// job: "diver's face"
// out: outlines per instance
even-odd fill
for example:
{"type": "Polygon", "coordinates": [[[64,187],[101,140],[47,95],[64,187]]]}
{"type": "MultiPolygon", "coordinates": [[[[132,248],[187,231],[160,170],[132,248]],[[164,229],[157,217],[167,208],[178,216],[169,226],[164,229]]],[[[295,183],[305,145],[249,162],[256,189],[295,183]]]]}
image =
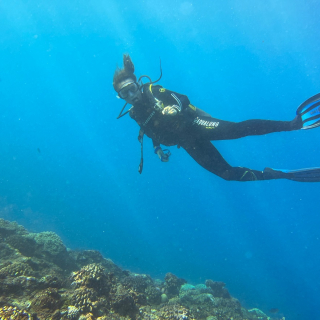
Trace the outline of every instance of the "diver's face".
{"type": "Polygon", "coordinates": [[[142,96],[141,92],[139,88],[139,85],[131,79],[127,79],[120,83],[119,88],[120,86],[120,89],[118,93],[119,97],[125,100],[128,104],[132,104],[133,105],[137,103],[141,100],[142,96]]]}

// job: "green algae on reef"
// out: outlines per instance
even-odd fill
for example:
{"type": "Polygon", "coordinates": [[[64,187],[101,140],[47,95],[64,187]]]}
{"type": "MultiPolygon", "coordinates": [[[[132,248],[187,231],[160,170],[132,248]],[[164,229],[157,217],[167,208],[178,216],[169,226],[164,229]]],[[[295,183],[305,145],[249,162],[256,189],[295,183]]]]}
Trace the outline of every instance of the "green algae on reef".
{"type": "Polygon", "coordinates": [[[223,283],[208,279],[205,283],[194,286],[189,284],[184,280],[171,273],[166,274],[164,281],[152,279],[149,275],[137,274],[121,269],[110,260],[105,258],[97,251],[90,250],[80,251],[67,250],[59,236],[52,232],[30,233],[24,228],[16,223],[0,219],[0,320],[60,320],[112,320],[117,319],[130,320],[160,320],[164,319],[181,320],[258,320],[279,320],[279,318],[270,318],[258,309],[247,310],[241,306],[240,302],[231,296],[223,283]]]}

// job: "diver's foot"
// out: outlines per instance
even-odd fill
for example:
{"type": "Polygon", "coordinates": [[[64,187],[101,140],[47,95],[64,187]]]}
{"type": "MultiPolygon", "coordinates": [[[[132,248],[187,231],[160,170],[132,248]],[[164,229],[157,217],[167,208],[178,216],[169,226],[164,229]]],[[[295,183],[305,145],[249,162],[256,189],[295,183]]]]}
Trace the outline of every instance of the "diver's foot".
{"type": "Polygon", "coordinates": [[[263,174],[264,180],[279,179],[286,179],[301,182],[320,182],[320,168],[316,167],[314,168],[310,168],[295,170],[285,170],[281,169],[281,170],[277,169],[277,170],[270,168],[265,168],[263,172],[263,174]]]}
{"type": "Polygon", "coordinates": [[[299,106],[296,112],[297,115],[301,117],[302,125],[301,129],[311,129],[320,126],[320,93],[315,95],[308,99],[299,106]]]}

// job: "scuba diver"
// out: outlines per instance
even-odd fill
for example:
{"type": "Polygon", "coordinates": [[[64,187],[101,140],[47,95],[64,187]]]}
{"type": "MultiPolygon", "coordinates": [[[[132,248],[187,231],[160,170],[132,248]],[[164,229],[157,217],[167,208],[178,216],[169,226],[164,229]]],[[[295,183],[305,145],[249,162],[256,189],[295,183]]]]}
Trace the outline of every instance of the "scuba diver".
{"type": "Polygon", "coordinates": [[[128,113],[140,126],[140,130],[138,138],[141,144],[141,159],[139,169],[141,174],[143,165],[143,140],[144,134],[153,140],[154,153],[164,162],[169,161],[170,151],[162,149],[160,145],[182,147],[199,164],[205,169],[226,180],[243,181],[249,181],[279,179],[286,179],[303,182],[320,182],[320,168],[313,168],[291,171],[266,168],[262,171],[241,167],[231,167],[210,141],[236,139],[247,136],[262,135],[274,132],[289,131],[314,128],[320,126],[320,94],[313,96],[300,105],[296,112],[296,117],[291,121],[253,120],[248,120],[236,123],[214,118],[209,114],[191,104],[187,96],[167,89],[159,85],[153,85],[162,78],[161,62],[160,67],[161,74],[159,80],[151,81],[150,77],[144,75],[137,79],[134,73],[134,65],[129,55],[123,54],[123,61],[124,67],[116,69],[113,79],[114,90],[118,93],[118,97],[126,101],[117,119],[128,113]],[[132,105],[128,111],[122,113],[127,104],[132,105]],[[145,77],[149,79],[148,83],[143,84],[141,80],[145,77]]]}

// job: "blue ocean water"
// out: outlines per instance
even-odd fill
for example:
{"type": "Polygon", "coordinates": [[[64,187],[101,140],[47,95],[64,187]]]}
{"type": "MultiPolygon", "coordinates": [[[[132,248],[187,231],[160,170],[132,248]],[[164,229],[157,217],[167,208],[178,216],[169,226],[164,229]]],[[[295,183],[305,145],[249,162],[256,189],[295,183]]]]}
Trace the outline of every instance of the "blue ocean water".
{"type": "MultiPolygon", "coordinates": [[[[172,155],[169,163],[161,163],[153,153],[151,141],[145,138],[145,162],[143,175],[139,175],[140,147],[137,139],[138,125],[128,117],[116,120],[122,106],[111,86],[113,73],[117,65],[122,65],[122,53],[130,53],[138,75],[147,74],[153,79],[159,78],[159,61],[161,57],[163,72],[161,83],[164,87],[187,95],[194,105],[223,120],[238,121],[255,118],[281,120],[292,120],[300,103],[320,91],[319,2],[293,0],[259,2],[253,1],[140,1],[82,1],[1,0],[0,5],[0,173],[0,217],[16,221],[32,231],[56,231],[70,249],[97,249],[123,268],[163,279],[166,272],[171,272],[193,283],[203,283],[207,278],[225,282],[228,289],[246,308],[257,307],[267,312],[272,308],[279,308],[279,315],[294,320],[319,318],[320,213],[318,199],[320,183],[299,183],[285,180],[241,183],[224,181],[201,168],[182,149],[170,148],[172,155]]],[[[263,170],[264,166],[292,169],[320,166],[319,152],[320,129],[280,133],[214,143],[229,164],[263,170]]]]}

